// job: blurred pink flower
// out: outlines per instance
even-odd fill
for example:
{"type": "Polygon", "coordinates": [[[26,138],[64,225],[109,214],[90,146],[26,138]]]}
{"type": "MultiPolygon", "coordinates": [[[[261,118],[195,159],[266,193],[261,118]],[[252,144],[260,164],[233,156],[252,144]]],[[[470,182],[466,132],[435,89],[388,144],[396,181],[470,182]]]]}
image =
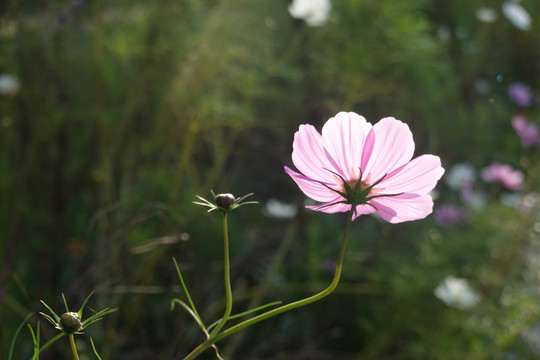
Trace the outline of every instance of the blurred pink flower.
{"type": "Polygon", "coordinates": [[[467,210],[458,207],[453,205],[445,204],[437,207],[434,211],[433,217],[438,224],[442,226],[449,226],[455,224],[462,224],[467,223],[469,219],[469,215],[467,210]]]}
{"type": "Polygon", "coordinates": [[[530,88],[526,85],[522,83],[516,82],[509,85],[507,90],[509,98],[516,104],[520,106],[525,107],[531,105],[532,101],[532,94],[530,88]]]}
{"type": "Polygon", "coordinates": [[[329,213],[346,212],[355,207],[354,218],[366,214],[377,212],[384,220],[393,223],[422,219],[432,212],[433,201],[429,193],[444,173],[438,156],[430,155],[423,155],[411,160],[415,147],[412,134],[406,124],[392,117],[384,118],[374,125],[366,121],[364,117],[352,112],[341,112],[326,122],[320,134],[313,126],[305,124],[300,126],[294,137],[292,159],[294,164],[300,173],[285,167],[285,171],[298,185],[305,195],[323,204],[307,207],[313,210],[329,213]]]}
{"type": "Polygon", "coordinates": [[[512,119],[512,125],[514,129],[519,136],[523,147],[528,147],[533,146],[537,144],[539,140],[539,133],[537,125],[532,123],[527,122],[526,117],[518,115],[512,119]]]}
{"type": "Polygon", "coordinates": [[[514,190],[519,188],[523,182],[524,178],[524,175],[521,171],[512,169],[510,165],[494,162],[487,167],[483,169],[482,174],[482,179],[487,182],[501,182],[506,188],[514,190]]]}

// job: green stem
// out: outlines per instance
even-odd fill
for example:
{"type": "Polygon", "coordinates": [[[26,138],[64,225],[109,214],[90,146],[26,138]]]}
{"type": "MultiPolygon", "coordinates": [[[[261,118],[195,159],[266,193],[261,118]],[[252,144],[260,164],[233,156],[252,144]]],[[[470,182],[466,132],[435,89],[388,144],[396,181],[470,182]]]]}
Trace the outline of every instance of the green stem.
{"type": "Polygon", "coordinates": [[[226,299],[226,304],[224,314],[220,322],[210,334],[210,339],[216,336],[227,321],[231,313],[232,309],[232,293],[230,279],[230,272],[229,249],[228,233],[227,218],[227,211],[223,211],[223,226],[224,248],[224,279],[226,299]]]}
{"type": "Polygon", "coordinates": [[[317,301],[329,295],[337,286],[340,279],[347,242],[354,212],[354,206],[348,215],[342,240],[335,272],[334,277],[330,285],[322,291],[314,295],[282,306],[261,314],[238,324],[227,329],[220,334],[211,337],[202,343],[183,359],[186,360],[193,360],[204,351],[218,341],[236,332],[254,324],[274,316],[317,301]]]}
{"type": "Polygon", "coordinates": [[[68,334],[69,338],[71,346],[71,347],[73,354],[74,360],[79,360],[79,358],[76,347],[74,340],[74,338],[73,334],[68,334]]]}

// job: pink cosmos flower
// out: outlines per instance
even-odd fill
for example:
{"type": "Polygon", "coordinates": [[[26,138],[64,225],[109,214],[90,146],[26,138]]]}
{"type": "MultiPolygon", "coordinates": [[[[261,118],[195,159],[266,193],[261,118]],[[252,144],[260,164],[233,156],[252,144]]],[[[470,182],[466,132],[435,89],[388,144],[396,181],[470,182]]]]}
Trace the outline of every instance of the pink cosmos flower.
{"type": "Polygon", "coordinates": [[[348,212],[354,207],[353,218],[366,214],[376,212],[385,220],[391,223],[397,223],[425,218],[433,210],[433,201],[429,193],[444,173],[439,157],[432,155],[423,155],[411,160],[415,147],[411,131],[406,124],[392,117],[384,118],[374,125],[366,121],[364,117],[352,112],[341,112],[326,122],[320,134],[312,125],[301,125],[294,136],[292,159],[299,173],[285,166],[285,171],[298,185],[305,195],[323,204],[307,207],[313,210],[329,213],[348,212]]]}
{"type": "Polygon", "coordinates": [[[516,82],[509,85],[507,90],[509,98],[516,104],[520,106],[525,107],[531,105],[533,97],[530,88],[526,85],[522,83],[516,82]]]}
{"type": "Polygon", "coordinates": [[[526,117],[519,115],[516,116],[514,116],[511,122],[514,129],[519,136],[523,147],[528,147],[536,145],[539,141],[539,133],[537,124],[527,122],[526,117]]]}
{"type": "Polygon", "coordinates": [[[518,189],[521,185],[524,179],[524,175],[521,171],[513,169],[510,165],[494,162],[487,167],[483,169],[482,174],[482,179],[487,182],[500,182],[507,188],[513,190],[518,189]]]}
{"type": "Polygon", "coordinates": [[[466,209],[463,209],[453,205],[446,204],[440,206],[435,209],[434,214],[434,218],[437,223],[442,226],[449,226],[455,224],[463,224],[467,223],[469,219],[469,215],[466,209]]]}

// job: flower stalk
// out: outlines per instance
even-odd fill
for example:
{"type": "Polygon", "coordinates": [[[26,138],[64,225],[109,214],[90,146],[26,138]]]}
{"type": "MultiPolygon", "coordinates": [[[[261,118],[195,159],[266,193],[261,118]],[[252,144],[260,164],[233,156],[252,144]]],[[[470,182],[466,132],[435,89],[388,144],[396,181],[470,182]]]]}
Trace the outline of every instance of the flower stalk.
{"type": "Polygon", "coordinates": [[[223,218],[223,226],[224,248],[224,279],[226,300],[226,304],[224,314],[221,320],[211,333],[210,338],[218,334],[228,320],[232,310],[232,292],[230,280],[230,262],[229,249],[228,232],[227,215],[227,211],[224,210],[222,220],[223,218]]]}
{"type": "MultiPolygon", "coordinates": [[[[343,236],[341,243],[334,276],[333,280],[327,288],[316,294],[300,300],[284,305],[251,318],[229,328],[218,334],[215,328],[210,337],[196,348],[188,355],[183,360],[191,360],[195,359],[203,352],[218,341],[249,326],[253,325],[269,318],[297,308],[308,305],[325,297],[332,293],[337,286],[339,282],[341,275],[347,242],[354,213],[354,206],[348,214],[343,236]]],[[[220,325],[224,325],[223,318],[220,325]]]]}
{"type": "Polygon", "coordinates": [[[77,351],[76,345],[75,345],[73,333],[71,333],[67,336],[69,336],[69,339],[73,355],[74,359],[75,360],[79,360],[79,357],[77,351]]]}

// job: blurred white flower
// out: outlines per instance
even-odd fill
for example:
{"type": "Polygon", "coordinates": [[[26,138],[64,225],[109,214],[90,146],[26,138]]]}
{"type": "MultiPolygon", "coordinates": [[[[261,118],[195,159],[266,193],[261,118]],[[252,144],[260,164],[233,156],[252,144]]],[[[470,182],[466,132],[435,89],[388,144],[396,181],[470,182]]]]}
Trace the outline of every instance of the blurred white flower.
{"type": "Polygon", "coordinates": [[[451,35],[450,29],[448,27],[444,26],[440,26],[437,30],[436,34],[438,38],[444,41],[446,41],[450,39],[451,35]]]}
{"type": "Polygon", "coordinates": [[[537,322],[531,326],[527,329],[521,333],[521,338],[529,347],[534,354],[540,355],[540,322],[537,322]]]}
{"type": "Polygon", "coordinates": [[[482,8],[477,9],[475,14],[477,19],[482,22],[488,23],[492,23],[496,21],[498,17],[497,13],[494,9],[486,7],[482,7],[482,8]]]}
{"type": "Polygon", "coordinates": [[[328,20],[331,8],[331,4],[330,0],[293,0],[292,4],[290,4],[288,9],[290,14],[293,18],[302,19],[310,26],[321,26],[328,20]]]}
{"type": "Polygon", "coordinates": [[[476,91],[480,94],[487,94],[490,89],[490,87],[489,83],[486,79],[480,78],[474,82],[474,87],[476,91]]]}
{"type": "Polygon", "coordinates": [[[452,167],[448,173],[445,177],[445,181],[450,188],[454,190],[460,190],[473,184],[476,179],[476,173],[472,165],[465,163],[460,163],[452,166],[452,167]]]}
{"type": "Polygon", "coordinates": [[[469,309],[475,306],[480,300],[480,295],[470,287],[466,279],[453,277],[454,276],[447,276],[436,288],[434,292],[436,297],[448,305],[448,306],[463,310],[469,309]]]}
{"type": "Polygon", "coordinates": [[[487,195],[482,192],[475,191],[472,189],[467,189],[462,192],[461,197],[466,204],[474,210],[478,211],[482,210],[485,206],[487,202],[487,195]]]}
{"type": "Polygon", "coordinates": [[[517,206],[517,208],[521,211],[525,213],[527,213],[536,208],[540,208],[540,193],[536,192],[532,192],[525,195],[521,198],[520,202],[517,206]]]}
{"type": "Polygon", "coordinates": [[[285,203],[275,199],[271,199],[265,204],[264,211],[265,215],[276,218],[287,219],[294,218],[298,212],[298,208],[295,204],[291,204],[285,203]]]}
{"type": "Polygon", "coordinates": [[[516,27],[521,30],[528,30],[531,28],[532,20],[530,15],[519,3],[511,1],[506,1],[502,6],[503,13],[510,22],[516,27]]]}
{"type": "Polygon", "coordinates": [[[8,74],[0,74],[0,94],[5,95],[14,95],[18,92],[20,88],[20,84],[18,78],[12,75],[8,74]]]}
{"type": "Polygon", "coordinates": [[[515,207],[520,203],[522,197],[520,193],[514,192],[512,193],[502,193],[499,198],[502,204],[506,206],[514,208],[515,207]]]}

